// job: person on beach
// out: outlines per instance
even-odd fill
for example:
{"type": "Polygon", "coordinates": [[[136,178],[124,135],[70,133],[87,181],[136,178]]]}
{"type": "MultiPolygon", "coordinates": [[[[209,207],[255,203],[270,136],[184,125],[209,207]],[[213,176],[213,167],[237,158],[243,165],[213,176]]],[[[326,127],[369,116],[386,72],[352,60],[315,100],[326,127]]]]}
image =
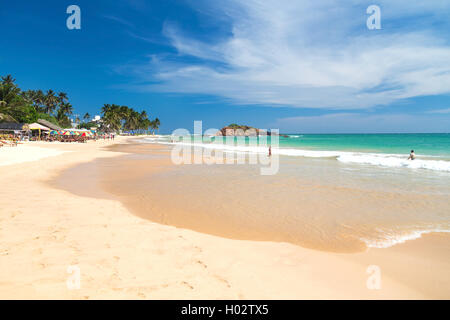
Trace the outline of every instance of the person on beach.
{"type": "Polygon", "coordinates": [[[409,156],[408,160],[415,160],[416,157],[415,154],[414,150],[411,150],[411,152],[409,156]]]}
{"type": "Polygon", "coordinates": [[[271,146],[269,146],[268,155],[268,157],[271,157],[272,155],[271,146]]]}

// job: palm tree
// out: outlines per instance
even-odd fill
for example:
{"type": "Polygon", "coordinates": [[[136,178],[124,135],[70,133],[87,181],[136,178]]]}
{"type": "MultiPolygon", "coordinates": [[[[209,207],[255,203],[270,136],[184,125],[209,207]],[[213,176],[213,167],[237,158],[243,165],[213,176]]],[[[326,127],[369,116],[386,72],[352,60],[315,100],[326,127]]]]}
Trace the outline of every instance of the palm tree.
{"type": "Polygon", "coordinates": [[[37,93],[33,90],[26,90],[28,91],[24,91],[21,93],[23,98],[30,104],[34,102],[34,97],[36,94],[37,93]]]}
{"type": "Polygon", "coordinates": [[[63,127],[69,127],[71,126],[71,122],[68,116],[69,114],[70,116],[73,112],[73,108],[71,104],[69,103],[62,103],[58,109],[57,111],[56,118],[59,124],[63,127]]]}
{"type": "Polygon", "coordinates": [[[148,118],[147,112],[144,109],[139,115],[138,128],[140,131],[141,132],[145,130],[146,131],[148,131],[149,125],[150,127],[150,122],[148,118]]]}
{"type": "Polygon", "coordinates": [[[92,117],[90,115],[87,111],[83,118],[86,122],[92,117]]]}
{"type": "Polygon", "coordinates": [[[14,85],[15,87],[15,83],[16,79],[13,78],[10,74],[6,76],[1,78],[3,83],[3,85],[12,86],[14,85]]]}
{"type": "Polygon", "coordinates": [[[35,92],[34,90],[33,98],[32,96],[34,106],[36,110],[36,111],[41,112],[45,111],[43,110],[45,109],[41,106],[44,104],[45,100],[45,95],[42,90],[36,90],[35,92]]]}
{"type": "Polygon", "coordinates": [[[160,124],[160,120],[158,118],[155,118],[154,122],[153,120],[154,128],[154,129],[158,132],[160,124]]]}
{"type": "Polygon", "coordinates": [[[48,90],[45,96],[44,104],[46,113],[49,114],[53,113],[59,101],[58,97],[55,94],[53,90],[48,90]]]}
{"type": "Polygon", "coordinates": [[[139,129],[140,115],[139,113],[131,109],[129,109],[125,115],[125,118],[124,129],[129,130],[134,130],[139,129]]]}
{"type": "Polygon", "coordinates": [[[73,113],[73,107],[70,103],[66,103],[64,102],[60,104],[59,109],[60,110],[62,114],[67,115],[72,115],[73,113]]]}
{"type": "Polygon", "coordinates": [[[58,95],[58,97],[59,103],[63,103],[67,101],[68,99],[67,94],[63,92],[59,92],[58,95]]]}
{"type": "Polygon", "coordinates": [[[114,104],[110,105],[111,104],[105,104],[102,108],[102,126],[104,131],[119,131],[122,126],[122,118],[123,120],[122,113],[123,109],[119,106],[114,104]]]}
{"type": "Polygon", "coordinates": [[[0,101],[3,101],[5,106],[7,105],[20,94],[20,90],[15,83],[15,79],[10,75],[1,78],[0,87],[0,101]]]}

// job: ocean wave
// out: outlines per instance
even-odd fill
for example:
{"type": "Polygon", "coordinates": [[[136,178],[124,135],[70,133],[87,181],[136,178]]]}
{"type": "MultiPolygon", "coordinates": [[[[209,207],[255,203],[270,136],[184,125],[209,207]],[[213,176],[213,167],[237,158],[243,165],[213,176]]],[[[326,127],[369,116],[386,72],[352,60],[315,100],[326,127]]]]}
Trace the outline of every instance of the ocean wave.
{"type": "MultiPolygon", "coordinates": [[[[273,148],[271,153],[285,156],[315,158],[327,158],[334,159],[343,163],[367,165],[382,167],[418,169],[425,169],[446,172],[450,172],[450,161],[442,160],[417,159],[412,161],[407,159],[407,155],[368,153],[357,152],[337,151],[311,150],[288,148],[273,148]]],[[[154,143],[170,145],[187,145],[189,146],[220,150],[231,152],[243,152],[250,153],[267,154],[269,146],[230,145],[218,143],[200,143],[178,142],[172,142],[170,137],[146,138],[149,143],[154,143]]]]}
{"type": "Polygon", "coordinates": [[[388,235],[384,236],[384,239],[368,239],[362,238],[361,240],[365,243],[368,248],[386,248],[391,247],[398,244],[405,243],[406,241],[420,239],[424,234],[437,233],[450,233],[450,230],[446,229],[433,229],[429,230],[421,230],[413,231],[409,233],[402,235],[388,235]]]}
{"type": "Polygon", "coordinates": [[[387,156],[375,154],[354,154],[352,155],[340,155],[336,160],[346,163],[352,163],[373,165],[377,166],[392,167],[404,167],[412,169],[426,169],[438,171],[445,171],[450,172],[450,161],[438,160],[423,160],[417,159],[413,161],[405,159],[405,157],[401,158],[398,156],[387,156]]]}

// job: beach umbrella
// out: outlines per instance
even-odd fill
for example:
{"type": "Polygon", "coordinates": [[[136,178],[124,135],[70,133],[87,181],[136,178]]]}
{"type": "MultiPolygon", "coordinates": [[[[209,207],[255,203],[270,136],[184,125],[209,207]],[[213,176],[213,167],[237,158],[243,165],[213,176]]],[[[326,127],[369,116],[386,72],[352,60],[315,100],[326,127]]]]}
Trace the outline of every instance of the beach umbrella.
{"type": "Polygon", "coordinates": [[[71,135],[70,131],[66,131],[62,134],[66,136],[71,135]]]}
{"type": "Polygon", "coordinates": [[[75,133],[76,137],[77,136],[81,135],[81,133],[77,131],[75,133]]]}
{"type": "Polygon", "coordinates": [[[59,133],[57,132],[59,131],[53,130],[50,132],[51,135],[55,135],[59,133]]]}

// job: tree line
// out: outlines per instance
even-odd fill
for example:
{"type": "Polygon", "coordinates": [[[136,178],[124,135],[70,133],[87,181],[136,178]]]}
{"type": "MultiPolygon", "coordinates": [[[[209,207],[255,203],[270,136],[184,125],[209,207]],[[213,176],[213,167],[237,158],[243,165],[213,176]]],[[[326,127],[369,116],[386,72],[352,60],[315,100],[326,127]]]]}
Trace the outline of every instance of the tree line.
{"type": "MultiPolygon", "coordinates": [[[[33,123],[40,119],[44,119],[53,123],[63,128],[68,128],[72,126],[69,116],[73,115],[74,109],[68,98],[68,95],[64,92],[57,93],[50,89],[45,92],[41,90],[32,90],[22,91],[18,86],[15,80],[10,74],[0,78],[0,121],[16,122],[23,123],[33,123]]],[[[76,119],[79,128],[87,128],[98,127],[101,131],[110,132],[116,132],[121,130],[142,133],[150,130],[154,132],[159,129],[160,123],[159,119],[150,120],[146,111],[138,112],[129,107],[112,104],[106,104],[101,108],[102,118],[99,122],[90,121],[91,117],[87,112],[83,118],[85,121],[81,123],[79,118],[76,119]]]]}
{"type": "MultiPolygon", "coordinates": [[[[102,118],[100,122],[100,127],[102,131],[108,132],[127,131],[137,133],[144,133],[150,130],[154,132],[158,130],[160,125],[160,120],[157,118],[150,120],[146,111],[144,110],[139,112],[127,106],[121,106],[114,104],[105,104],[101,110],[102,118]]],[[[92,122],[85,122],[79,125],[80,128],[89,128],[98,125],[97,122],[90,121],[92,122]]],[[[90,114],[86,114],[83,119],[87,120],[90,118],[90,114]]]]}
{"type": "Polygon", "coordinates": [[[41,90],[32,90],[22,91],[15,82],[16,80],[10,75],[1,77],[0,84],[0,114],[5,118],[13,122],[27,123],[31,123],[35,122],[39,119],[44,119],[62,127],[71,127],[69,116],[73,113],[73,106],[68,102],[67,93],[61,92],[57,93],[52,90],[48,90],[44,92],[41,90]]]}

